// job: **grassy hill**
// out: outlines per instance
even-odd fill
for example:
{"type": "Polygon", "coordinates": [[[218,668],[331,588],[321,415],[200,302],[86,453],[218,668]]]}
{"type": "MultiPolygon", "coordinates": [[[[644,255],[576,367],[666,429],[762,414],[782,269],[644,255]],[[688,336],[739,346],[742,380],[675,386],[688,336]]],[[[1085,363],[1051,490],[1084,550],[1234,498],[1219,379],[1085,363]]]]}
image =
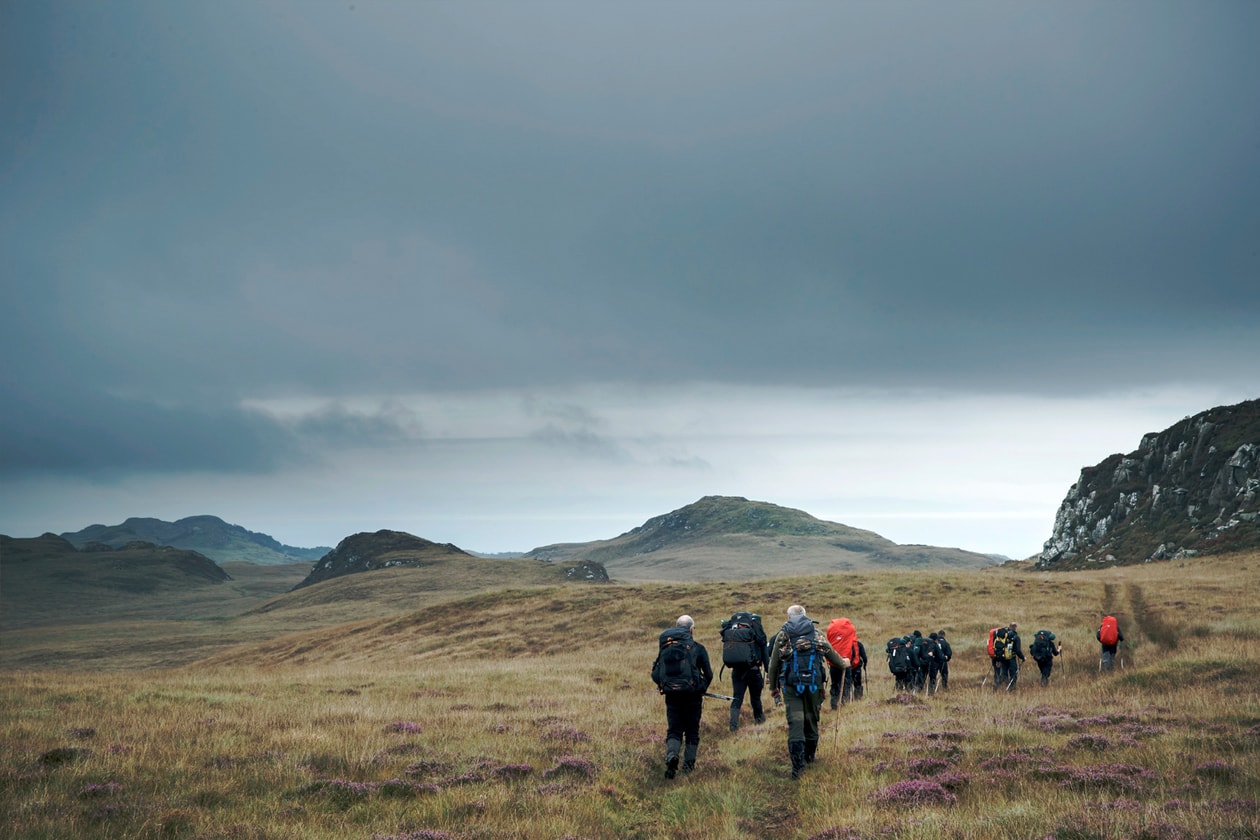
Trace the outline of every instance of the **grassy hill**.
{"type": "Polygon", "coordinates": [[[1053,837],[1063,840],[1255,838],[1260,819],[1260,617],[1254,572],[1260,553],[1084,572],[1044,573],[1023,565],[946,570],[929,581],[894,572],[723,581],[582,586],[553,582],[461,594],[428,592],[418,569],[389,569],[341,578],[278,596],[235,616],[183,622],[207,627],[195,660],[176,668],[151,668],[183,656],[190,639],[158,632],[175,624],[101,626],[59,642],[78,667],[37,668],[28,655],[37,639],[5,632],[0,700],[0,801],[13,837],[362,838],[387,839],[793,837],[815,840],[1053,837]],[[865,699],[824,714],[819,759],[800,784],[790,780],[781,712],[730,733],[724,702],[706,700],[697,772],[668,782],[662,778],[663,704],[647,677],[659,632],[684,610],[697,618],[697,636],[716,658],[718,622],[737,607],[757,610],[772,630],[795,601],[819,621],[847,614],[874,655],[865,699]],[[987,628],[1015,619],[1026,633],[1048,626],[1066,645],[1051,685],[1041,689],[1029,662],[1017,692],[996,694],[980,684],[990,669],[983,647],[987,628]],[[896,694],[879,657],[882,639],[914,629],[946,629],[955,649],[950,690],[931,697],[896,694]],[[1093,632],[1103,611],[1117,613],[1127,636],[1121,670],[1099,674],[1093,632]],[[113,633],[113,650],[102,648],[99,636],[113,633]]]}
{"type": "Polygon", "coordinates": [[[979,568],[996,564],[993,557],[954,548],[897,544],[875,533],[818,519],[802,511],[739,497],[708,496],[670,513],[650,519],[642,525],[610,540],[546,545],[528,552],[529,556],[560,562],[587,560],[601,563],[614,579],[625,581],[670,580],[727,580],[841,572],[873,572],[898,568],[979,568]]]}
{"type": "Polygon", "coordinates": [[[241,526],[228,523],[216,516],[201,515],[188,517],[172,522],[146,517],[132,517],[117,525],[110,526],[95,524],[76,532],[65,532],[61,536],[80,548],[96,542],[117,548],[135,540],[196,551],[220,563],[233,562],[247,562],[265,565],[285,565],[297,563],[313,563],[329,551],[329,547],[303,548],[285,545],[268,535],[248,530],[241,526]]]}

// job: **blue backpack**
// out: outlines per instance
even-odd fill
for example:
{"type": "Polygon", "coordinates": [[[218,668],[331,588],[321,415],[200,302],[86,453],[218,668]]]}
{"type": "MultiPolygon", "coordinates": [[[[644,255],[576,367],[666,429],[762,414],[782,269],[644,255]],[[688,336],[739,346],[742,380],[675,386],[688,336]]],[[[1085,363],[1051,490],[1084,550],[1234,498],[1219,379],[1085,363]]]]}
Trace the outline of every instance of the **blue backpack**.
{"type": "Polygon", "coordinates": [[[794,689],[798,695],[819,691],[825,684],[825,673],[823,669],[825,658],[815,639],[815,631],[811,622],[807,632],[788,636],[788,647],[790,654],[785,660],[784,682],[786,686],[794,689]]]}

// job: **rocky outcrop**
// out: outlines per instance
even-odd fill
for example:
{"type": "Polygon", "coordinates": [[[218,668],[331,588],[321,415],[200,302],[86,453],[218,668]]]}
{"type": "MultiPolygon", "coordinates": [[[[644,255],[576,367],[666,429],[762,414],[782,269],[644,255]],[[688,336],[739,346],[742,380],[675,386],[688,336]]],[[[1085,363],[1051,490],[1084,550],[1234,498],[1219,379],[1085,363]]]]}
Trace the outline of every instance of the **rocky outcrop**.
{"type": "Polygon", "coordinates": [[[355,573],[395,567],[422,568],[437,562],[458,559],[475,560],[473,556],[451,544],[440,544],[403,532],[381,530],[374,533],[359,533],[346,538],[318,561],[306,579],[293,588],[298,589],[329,579],[355,573]]]}
{"type": "Polygon", "coordinates": [[[1260,399],[1229,406],[1210,409],[1160,432],[1144,435],[1137,450],[1126,455],[1114,454],[1094,467],[1084,468],[1057,512],[1053,534],[1037,559],[1037,567],[1051,569],[1081,568],[1090,565],[1121,565],[1260,546],[1260,399]]]}

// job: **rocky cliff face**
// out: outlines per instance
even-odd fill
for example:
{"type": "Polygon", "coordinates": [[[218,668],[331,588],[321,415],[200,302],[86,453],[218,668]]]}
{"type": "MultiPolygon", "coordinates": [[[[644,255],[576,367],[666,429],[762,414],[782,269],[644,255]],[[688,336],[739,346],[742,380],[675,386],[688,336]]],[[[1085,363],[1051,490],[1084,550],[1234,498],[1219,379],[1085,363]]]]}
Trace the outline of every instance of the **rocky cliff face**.
{"type": "Polygon", "coordinates": [[[1121,565],[1260,546],[1260,399],[1231,406],[1214,408],[1179,422],[1165,431],[1144,435],[1137,450],[1126,455],[1115,454],[1095,466],[1085,468],[1058,509],[1053,536],[1045,544],[1036,566],[1049,569],[1082,568],[1088,564],[1121,565]]]}

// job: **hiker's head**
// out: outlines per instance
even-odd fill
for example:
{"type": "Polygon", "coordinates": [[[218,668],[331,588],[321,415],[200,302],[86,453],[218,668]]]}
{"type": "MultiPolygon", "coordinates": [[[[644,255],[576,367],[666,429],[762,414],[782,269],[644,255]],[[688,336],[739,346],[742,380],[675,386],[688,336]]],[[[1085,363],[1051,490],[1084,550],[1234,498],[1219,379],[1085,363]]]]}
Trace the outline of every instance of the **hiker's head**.
{"type": "Polygon", "coordinates": [[[694,627],[694,619],[689,615],[684,614],[678,617],[676,624],[679,627],[687,630],[692,631],[694,627]]]}
{"type": "Polygon", "coordinates": [[[933,632],[929,634],[929,639],[933,640],[937,640],[939,635],[935,632],[933,632]]]}
{"type": "Polygon", "coordinates": [[[1009,630],[1014,631],[1018,628],[1016,622],[1013,621],[1009,623],[1008,628],[1009,630]]]}
{"type": "Polygon", "coordinates": [[[914,629],[913,634],[912,634],[914,638],[922,638],[922,636],[921,631],[916,629],[915,631],[914,629]]]}
{"type": "Polygon", "coordinates": [[[788,620],[806,616],[806,610],[804,606],[800,605],[793,605],[788,608],[787,612],[788,620]]]}
{"type": "Polygon", "coordinates": [[[944,630],[939,630],[938,632],[937,630],[937,635],[938,639],[944,639],[946,635],[944,630]]]}

